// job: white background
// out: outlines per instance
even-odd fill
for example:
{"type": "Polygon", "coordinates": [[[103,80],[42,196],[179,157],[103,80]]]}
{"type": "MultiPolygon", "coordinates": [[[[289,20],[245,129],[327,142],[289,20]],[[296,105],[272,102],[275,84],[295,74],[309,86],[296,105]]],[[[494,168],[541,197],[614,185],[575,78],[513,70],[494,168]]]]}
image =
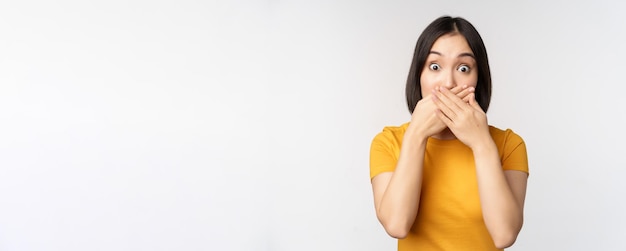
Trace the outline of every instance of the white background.
{"type": "Polygon", "coordinates": [[[442,15],[463,16],[475,25],[486,42],[495,86],[488,115],[491,125],[515,130],[527,143],[531,173],[527,195],[524,227],[512,250],[626,250],[625,182],[625,115],[626,4],[606,1],[581,2],[565,1],[484,2],[462,1],[267,1],[64,1],[0,1],[0,250],[395,250],[395,240],[387,236],[374,215],[368,164],[370,141],[384,126],[402,124],[410,119],[404,99],[404,86],[416,39],[429,22],[442,15]]]}

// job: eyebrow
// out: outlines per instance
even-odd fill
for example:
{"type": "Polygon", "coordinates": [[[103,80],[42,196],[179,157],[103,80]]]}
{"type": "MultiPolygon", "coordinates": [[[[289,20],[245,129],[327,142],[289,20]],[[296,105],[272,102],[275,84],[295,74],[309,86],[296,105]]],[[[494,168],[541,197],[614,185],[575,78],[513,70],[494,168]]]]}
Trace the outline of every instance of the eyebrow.
{"type": "MultiPolygon", "coordinates": [[[[475,57],[472,53],[466,52],[460,54],[456,57],[470,57],[474,59],[475,59],[475,57]]],[[[440,56],[444,55],[443,54],[437,51],[430,51],[429,54],[435,54],[440,56]]]]}

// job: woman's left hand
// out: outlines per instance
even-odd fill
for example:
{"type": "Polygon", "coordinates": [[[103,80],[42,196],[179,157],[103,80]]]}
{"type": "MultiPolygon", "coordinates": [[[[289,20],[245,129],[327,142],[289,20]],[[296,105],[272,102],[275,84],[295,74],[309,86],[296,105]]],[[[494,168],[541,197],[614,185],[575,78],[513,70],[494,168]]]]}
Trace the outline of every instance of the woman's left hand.
{"type": "Polygon", "coordinates": [[[437,113],[438,116],[458,139],[470,148],[474,149],[481,144],[491,140],[486,114],[477,103],[475,99],[475,94],[471,93],[469,99],[469,103],[464,101],[455,95],[449,89],[442,87],[435,87],[433,91],[434,102],[438,108],[437,113]]]}

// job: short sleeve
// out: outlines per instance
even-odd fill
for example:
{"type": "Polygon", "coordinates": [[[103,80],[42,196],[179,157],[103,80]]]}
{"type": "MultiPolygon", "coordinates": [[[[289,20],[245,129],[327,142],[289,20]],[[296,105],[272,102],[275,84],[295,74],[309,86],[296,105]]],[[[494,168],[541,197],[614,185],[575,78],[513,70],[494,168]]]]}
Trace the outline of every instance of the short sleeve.
{"type": "Polygon", "coordinates": [[[505,143],[502,156],[502,166],[504,170],[515,170],[524,172],[529,173],[527,153],[526,145],[522,138],[511,130],[510,129],[506,131],[505,143]]]}
{"type": "Polygon", "coordinates": [[[370,153],[370,179],[372,179],[377,175],[384,172],[392,172],[395,170],[396,164],[398,160],[399,147],[400,148],[399,144],[390,130],[383,130],[382,132],[375,136],[371,144],[370,153]]]}

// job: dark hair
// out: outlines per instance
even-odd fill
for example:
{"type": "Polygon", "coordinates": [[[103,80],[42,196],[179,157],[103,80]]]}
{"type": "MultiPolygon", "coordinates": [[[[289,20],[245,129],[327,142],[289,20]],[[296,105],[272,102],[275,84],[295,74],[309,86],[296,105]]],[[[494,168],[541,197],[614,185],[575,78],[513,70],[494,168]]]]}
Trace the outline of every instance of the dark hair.
{"type": "Polygon", "coordinates": [[[464,19],[459,17],[442,16],[427,26],[418,39],[416,46],[407,81],[406,88],[406,97],[409,110],[412,114],[416,105],[422,98],[420,78],[426,60],[435,41],[441,36],[452,33],[458,33],[465,37],[471,49],[474,54],[477,65],[478,71],[477,85],[475,91],[476,101],[486,113],[490,103],[492,86],[490,71],[486,49],[482,39],[478,32],[471,23],[464,19]]]}

